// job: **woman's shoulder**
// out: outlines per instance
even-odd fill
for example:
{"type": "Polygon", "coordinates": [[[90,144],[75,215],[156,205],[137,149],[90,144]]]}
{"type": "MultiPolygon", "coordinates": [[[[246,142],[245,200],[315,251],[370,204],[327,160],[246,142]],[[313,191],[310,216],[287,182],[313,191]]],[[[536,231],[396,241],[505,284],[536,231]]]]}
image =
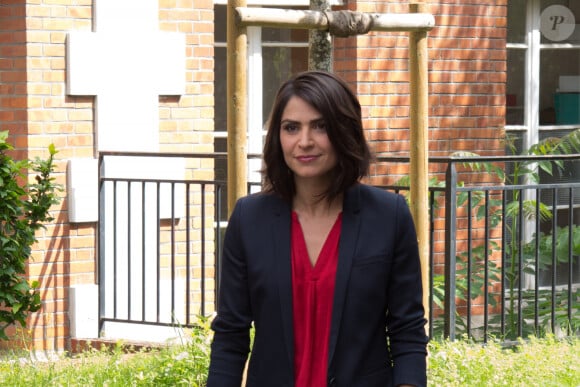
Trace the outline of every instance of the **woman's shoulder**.
{"type": "Polygon", "coordinates": [[[366,213],[379,214],[388,214],[390,215],[401,212],[399,211],[408,212],[408,206],[404,198],[401,194],[391,191],[381,187],[372,186],[364,184],[359,184],[348,196],[347,203],[350,208],[357,209],[366,213]]]}
{"type": "Polygon", "coordinates": [[[255,213],[260,214],[271,210],[275,211],[279,211],[287,205],[280,197],[274,194],[265,192],[259,192],[255,193],[252,193],[237,200],[236,205],[236,209],[243,211],[245,213],[255,213]]]}
{"type": "Polygon", "coordinates": [[[378,218],[387,220],[400,219],[398,220],[410,219],[411,216],[410,209],[403,195],[383,188],[361,184],[358,189],[359,193],[357,203],[353,205],[360,211],[362,216],[370,218],[378,218]]]}
{"type": "Polygon", "coordinates": [[[238,199],[238,202],[242,202],[245,204],[277,204],[283,201],[279,196],[269,192],[260,191],[260,192],[251,193],[238,199]]]}
{"type": "Polygon", "coordinates": [[[378,200],[382,201],[386,200],[391,201],[396,201],[403,197],[400,194],[387,190],[383,188],[369,185],[360,183],[357,187],[362,197],[369,198],[375,198],[378,200]]]}

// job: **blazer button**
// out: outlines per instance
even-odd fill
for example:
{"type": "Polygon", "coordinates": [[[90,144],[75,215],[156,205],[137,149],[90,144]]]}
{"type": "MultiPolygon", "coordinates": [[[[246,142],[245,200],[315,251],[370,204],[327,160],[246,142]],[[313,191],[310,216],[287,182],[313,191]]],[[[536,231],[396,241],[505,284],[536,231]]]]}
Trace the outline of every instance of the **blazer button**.
{"type": "Polygon", "coordinates": [[[337,386],[337,383],[335,377],[331,377],[329,380],[329,387],[333,387],[337,386]]]}

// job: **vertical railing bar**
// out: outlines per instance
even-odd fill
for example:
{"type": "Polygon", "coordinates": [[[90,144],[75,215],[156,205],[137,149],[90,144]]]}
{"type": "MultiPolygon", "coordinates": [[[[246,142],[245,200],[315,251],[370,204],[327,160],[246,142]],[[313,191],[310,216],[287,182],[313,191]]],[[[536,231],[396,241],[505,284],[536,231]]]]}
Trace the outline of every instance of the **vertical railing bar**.
{"type": "Polygon", "coordinates": [[[536,221],[535,226],[535,233],[536,237],[535,244],[535,252],[534,263],[535,267],[534,274],[534,304],[535,302],[534,311],[534,330],[536,334],[539,334],[540,327],[539,322],[539,287],[540,283],[539,279],[540,263],[539,259],[540,255],[540,236],[541,214],[540,209],[541,199],[541,188],[536,188],[536,210],[535,217],[536,221]]]}
{"type": "Polygon", "coordinates": [[[457,211],[456,207],[457,201],[457,178],[454,161],[452,159],[447,166],[445,190],[445,209],[446,217],[445,222],[446,226],[445,241],[445,282],[444,335],[451,340],[455,340],[456,320],[456,307],[455,300],[456,278],[456,217],[457,211]]]}
{"type": "Polygon", "coordinates": [[[186,192],[185,193],[186,198],[185,202],[186,212],[186,256],[186,325],[190,327],[191,321],[191,291],[191,283],[192,279],[191,264],[191,229],[191,222],[190,215],[191,217],[190,204],[190,183],[186,183],[185,188],[186,192]]]}
{"type": "Polygon", "coordinates": [[[132,185],[131,181],[127,181],[127,239],[127,309],[127,319],[131,321],[131,288],[132,284],[131,277],[131,256],[132,252],[131,250],[132,246],[131,239],[131,229],[132,225],[131,220],[132,215],[131,212],[131,193],[132,185]]]}
{"type": "Polygon", "coordinates": [[[141,321],[145,322],[146,318],[146,288],[147,290],[146,283],[146,226],[145,228],[146,220],[146,210],[145,212],[146,204],[146,183],[142,181],[141,198],[142,207],[141,210],[141,242],[142,248],[141,257],[142,255],[141,282],[142,280],[141,287],[142,287],[141,292],[142,299],[141,300],[142,305],[141,306],[142,312],[141,321]]]}
{"type": "Polygon", "coordinates": [[[572,329],[571,325],[572,319],[572,308],[573,300],[572,295],[573,273],[573,259],[574,225],[574,188],[570,186],[569,191],[569,218],[568,225],[569,223],[568,257],[568,288],[567,293],[568,303],[567,301],[568,306],[567,310],[568,318],[567,331],[568,335],[572,335],[572,329]]]}
{"type": "Polygon", "coordinates": [[[517,232],[518,246],[518,337],[522,337],[523,327],[523,312],[522,308],[523,298],[523,250],[523,228],[524,214],[523,189],[519,189],[519,193],[518,197],[519,201],[518,214],[518,228],[517,232]]]}
{"type": "Polygon", "coordinates": [[[156,322],[159,323],[160,321],[160,297],[161,289],[160,291],[161,283],[161,252],[160,248],[161,240],[161,225],[160,202],[160,187],[161,183],[157,181],[156,186],[156,236],[157,240],[156,247],[156,268],[157,266],[156,277],[156,322]]]}
{"type": "Polygon", "coordinates": [[[113,263],[114,267],[113,274],[113,318],[117,319],[117,273],[118,266],[117,241],[117,181],[115,180],[113,184],[113,247],[113,263]]]}
{"type": "Polygon", "coordinates": [[[206,215],[205,206],[206,200],[205,193],[206,187],[205,183],[200,184],[201,196],[201,286],[202,290],[201,297],[201,315],[204,316],[206,315],[205,310],[205,305],[206,299],[205,295],[206,287],[206,272],[205,268],[206,264],[206,259],[205,255],[206,253],[205,244],[206,240],[205,225],[206,215]]]}
{"type": "Polygon", "coordinates": [[[472,273],[472,260],[473,256],[472,245],[472,232],[473,228],[472,215],[473,198],[472,191],[468,191],[467,210],[467,264],[466,268],[467,288],[467,295],[466,299],[467,305],[467,334],[471,339],[471,322],[472,318],[471,314],[472,304],[471,298],[472,290],[472,283],[471,279],[472,273]]]}
{"type": "Polygon", "coordinates": [[[171,255],[171,287],[170,285],[171,293],[171,322],[175,323],[176,312],[175,308],[176,284],[175,286],[176,278],[176,267],[175,232],[175,182],[170,182],[171,191],[171,198],[170,203],[171,207],[171,224],[170,228],[171,236],[171,249],[170,247],[171,255]]]}
{"type": "Polygon", "coordinates": [[[554,188],[552,198],[552,212],[553,216],[552,223],[552,269],[551,300],[551,326],[552,332],[555,332],[556,326],[555,314],[556,294],[557,272],[557,252],[556,248],[557,244],[557,235],[558,213],[557,209],[558,193],[558,188],[554,188]]]}
{"type": "Polygon", "coordinates": [[[98,204],[98,248],[97,255],[98,259],[97,268],[97,283],[99,287],[98,292],[98,308],[99,314],[97,335],[100,337],[100,333],[103,329],[103,323],[105,315],[105,292],[106,288],[105,283],[105,260],[106,240],[105,236],[106,230],[106,205],[105,201],[107,184],[104,180],[103,171],[102,172],[104,160],[103,155],[99,155],[98,162],[98,193],[99,197],[98,204]]]}
{"type": "Polygon", "coordinates": [[[222,205],[222,195],[223,193],[222,184],[216,184],[216,211],[215,219],[217,219],[216,228],[216,243],[215,266],[215,275],[214,304],[214,310],[217,310],[218,306],[219,296],[219,291],[221,275],[221,266],[222,244],[221,219],[222,205]]]}
{"type": "Polygon", "coordinates": [[[501,336],[505,336],[506,330],[506,323],[505,319],[506,307],[505,303],[506,295],[506,286],[505,282],[506,270],[505,271],[507,253],[506,248],[507,232],[507,228],[506,224],[508,220],[507,215],[507,197],[508,193],[507,190],[502,190],[502,214],[503,216],[502,223],[501,260],[501,264],[500,303],[500,311],[501,315],[500,320],[500,328],[501,336]]]}
{"type": "Polygon", "coordinates": [[[489,309],[488,302],[489,304],[489,255],[490,233],[490,216],[489,214],[490,210],[489,206],[490,198],[490,194],[489,190],[485,190],[485,224],[484,228],[485,232],[484,241],[485,241],[484,250],[484,342],[487,343],[488,335],[489,309]]]}

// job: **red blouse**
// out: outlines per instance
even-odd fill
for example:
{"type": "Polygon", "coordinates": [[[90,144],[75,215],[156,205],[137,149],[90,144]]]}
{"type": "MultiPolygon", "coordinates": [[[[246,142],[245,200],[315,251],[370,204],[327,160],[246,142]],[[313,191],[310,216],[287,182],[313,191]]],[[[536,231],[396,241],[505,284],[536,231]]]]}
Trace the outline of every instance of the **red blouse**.
{"type": "Polygon", "coordinates": [[[327,384],[328,348],[335,280],[338,257],[338,247],[340,235],[342,214],[338,216],[321,250],[318,258],[314,266],[310,262],[303,233],[296,213],[292,212],[292,238],[291,242],[293,311],[294,335],[294,361],[295,387],[321,387],[327,384]]]}

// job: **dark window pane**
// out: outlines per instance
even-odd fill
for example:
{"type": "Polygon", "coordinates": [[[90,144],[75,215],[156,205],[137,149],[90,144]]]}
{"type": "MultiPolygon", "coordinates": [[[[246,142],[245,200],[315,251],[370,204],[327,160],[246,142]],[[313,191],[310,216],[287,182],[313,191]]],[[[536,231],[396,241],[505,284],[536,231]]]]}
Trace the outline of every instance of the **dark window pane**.
{"type": "Polygon", "coordinates": [[[575,88],[568,90],[567,77],[574,76],[580,77],[580,49],[576,50],[570,49],[542,49],[540,55],[540,125],[561,124],[580,124],[580,85],[575,88]],[[560,90],[561,85],[565,90],[560,90]]]}
{"type": "Polygon", "coordinates": [[[526,23],[526,0],[508,0],[508,20],[507,43],[525,43],[525,35],[526,23]]]}
{"type": "Polygon", "coordinates": [[[507,49],[507,61],[506,114],[506,125],[524,125],[524,104],[525,86],[524,79],[526,71],[525,70],[525,50],[519,49],[507,49]]]}
{"type": "Polygon", "coordinates": [[[263,54],[263,122],[266,122],[277,90],[282,82],[288,79],[292,74],[307,70],[308,66],[308,47],[293,48],[275,47],[263,47],[263,54]]]}
{"type": "Polygon", "coordinates": [[[226,5],[215,5],[214,10],[214,38],[215,42],[227,42],[226,33],[227,27],[227,20],[226,5]]]}
{"type": "Polygon", "coordinates": [[[215,131],[227,131],[226,122],[226,97],[227,89],[226,48],[224,47],[215,47],[214,52],[215,56],[214,73],[214,96],[215,94],[214,102],[215,116],[214,120],[215,124],[215,131]]]}

